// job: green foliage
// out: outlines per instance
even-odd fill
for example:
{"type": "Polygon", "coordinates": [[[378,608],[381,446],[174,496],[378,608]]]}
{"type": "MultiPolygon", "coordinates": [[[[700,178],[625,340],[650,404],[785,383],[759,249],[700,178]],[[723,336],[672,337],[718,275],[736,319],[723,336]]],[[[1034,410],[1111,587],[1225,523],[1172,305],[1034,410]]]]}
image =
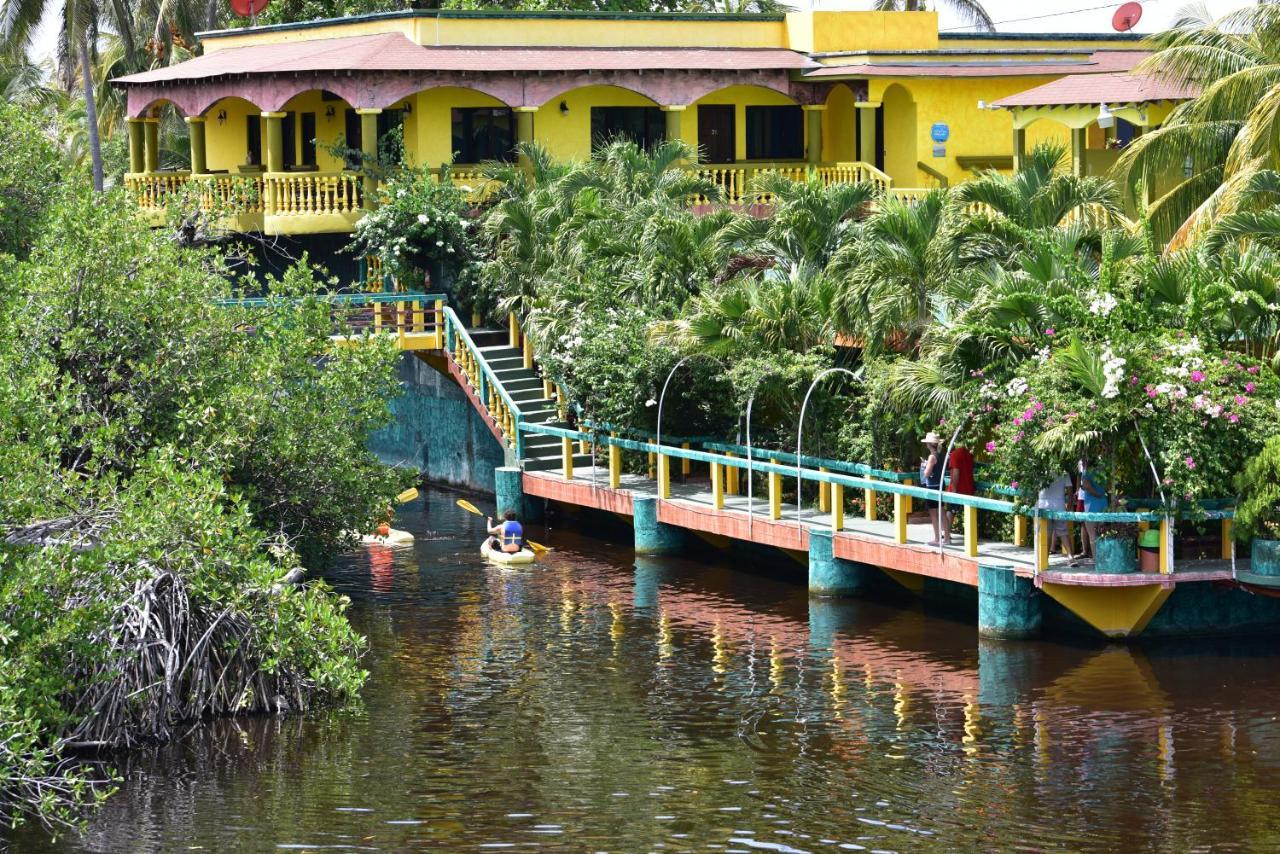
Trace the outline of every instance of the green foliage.
{"type": "Polygon", "coordinates": [[[452,182],[447,171],[438,180],[427,170],[405,169],[379,188],[379,205],[359,221],[349,249],[359,256],[376,256],[382,259],[385,271],[395,276],[404,287],[430,289],[456,280],[473,262],[472,224],[465,196],[452,182]]]}
{"type": "Polygon", "coordinates": [[[59,175],[61,170],[57,151],[28,111],[6,103],[0,103],[0,150],[4,150],[7,165],[0,173],[0,254],[10,254],[20,258],[25,256],[34,238],[40,233],[47,208],[59,191],[59,175]]]}
{"type": "Polygon", "coordinates": [[[1253,538],[1280,539],[1280,435],[1268,440],[1253,458],[1248,460],[1234,480],[1238,494],[1234,518],[1234,532],[1237,539],[1246,542],[1253,538]]]}

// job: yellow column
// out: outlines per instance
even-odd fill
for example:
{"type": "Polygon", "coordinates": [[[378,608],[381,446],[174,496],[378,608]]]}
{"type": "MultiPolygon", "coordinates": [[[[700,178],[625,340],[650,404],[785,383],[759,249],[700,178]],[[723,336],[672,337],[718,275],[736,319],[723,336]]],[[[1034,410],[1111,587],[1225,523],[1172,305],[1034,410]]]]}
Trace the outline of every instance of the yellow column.
{"type": "Polygon", "coordinates": [[[712,486],[713,504],[716,510],[721,510],[724,506],[724,482],[721,463],[714,461],[710,463],[710,478],[712,486]]]}
{"type": "MultiPolygon", "coordinates": [[[[904,496],[905,514],[910,515],[913,510],[913,500],[911,495],[904,496]]],[[[909,486],[914,485],[914,481],[911,479],[905,479],[902,484],[909,486]]]]}
{"type": "Polygon", "coordinates": [[[521,339],[519,323],[514,312],[511,312],[508,318],[508,346],[512,348],[519,348],[521,339]]]}
{"type": "Polygon", "coordinates": [[[266,168],[268,173],[278,173],[283,171],[283,158],[284,145],[282,120],[285,116],[285,112],[262,112],[261,117],[265,125],[267,147],[266,158],[266,168]]]}
{"type": "Polygon", "coordinates": [[[1086,128],[1072,128],[1071,133],[1072,155],[1072,162],[1073,174],[1077,177],[1085,177],[1086,171],[1086,128]]]}
{"type": "MultiPolygon", "coordinates": [[[[361,148],[364,162],[368,164],[376,164],[378,159],[378,135],[377,131],[380,109],[360,108],[355,111],[360,116],[361,128],[361,148]]],[[[366,170],[363,176],[364,205],[365,209],[372,209],[375,205],[377,179],[366,170]]]]}
{"type": "MultiPolygon", "coordinates": [[[[610,488],[615,489],[620,487],[622,456],[622,449],[614,444],[609,444],[608,449],[609,479],[610,488]]],[[[616,437],[616,432],[610,435],[616,437]]]]}
{"type": "Polygon", "coordinates": [[[189,130],[189,137],[192,174],[203,174],[207,172],[206,157],[205,118],[201,116],[185,117],[189,130]]]}
{"type": "Polygon", "coordinates": [[[768,486],[769,514],[770,518],[776,520],[781,518],[782,484],[782,478],[780,474],[770,472],[768,476],[768,486]]]}
{"type": "MultiPolygon", "coordinates": [[[[830,512],[830,498],[831,484],[824,482],[819,482],[819,512],[824,513],[830,512]]],[[[820,472],[829,472],[828,468],[820,467],[820,472]]]]}
{"type": "Polygon", "coordinates": [[[665,105],[660,108],[664,112],[665,124],[665,138],[669,141],[675,141],[683,139],[683,117],[687,109],[687,105],[665,105]]]}
{"type": "Polygon", "coordinates": [[[802,110],[805,116],[805,137],[806,159],[810,166],[816,166],[821,162],[822,143],[822,119],[823,113],[826,109],[826,105],[803,105],[802,110]]]}
{"type": "Polygon", "coordinates": [[[896,542],[902,544],[907,542],[907,522],[909,514],[909,496],[894,493],[894,521],[896,542]]]}
{"type": "Polygon", "coordinates": [[[158,170],[159,126],[159,118],[147,117],[144,121],[144,164],[146,172],[154,172],[158,170]]]}
{"type": "Polygon", "coordinates": [[[1023,168],[1026,157],[1025,130],[1024,128],[1015,127],[1013,131],[1012,147],[1013,155],[1013,168],[1015,172],[1023,168]]]}
{"type": "Polygon", "coordinates": [[[1036,562],[1036,568],[1041,571],[1048,570],[1050,553],[1050,520],[1046,518],[1037,518],[1035,542],[1036,562]]]}
{"type": "Polygon", "coordinates": [[[1171,545],[1172,532],[1169,518],[1165,517],[1160,520],[1159,534],[1160,538],[1159,551],[1159,569],[1161,573],[1168,574],[1172,572],[1171,545]]]}
{"type": "Polygon", "coordinates": [[[555,391],[551,382],[549,379],[543,378],[543,387],[544,397],[549,400],[554,400],[555,396],[555,391]]]}
{"type": "Polygon", "coordinates": [[[880,102],[868,102],[855,102],[858,113],[858,161],[874,165],[877,158],[875,149],[876,137],[875,131],[877,110],[880,106],[880,102]]]}
{"type": "MultiPolygon", "coordinates": [[[[538,109],[538,107],[515,107],[513,111],[516,117],[516,143],[530,143],[534,141],[534,115],[538,109]]],[[[527,156],[522,153],[517,156],[520,167],[529,171],[533,165],[527,156]]]]}
{"type": "Polygon", "coordinates": [[[1220,524],[1222,543],[1220,557],[1225,560],[1230,560],[1233,556],[1234,552],[1233,529],[1233,519],[1226,518],[1221,520],[1220,524]]]}
{"type": "MultiPolygon", "coordinates": [[[[692,460],[688,458],[681,458],[681,472],[683,476],[688,477],[691,473],[691,468],[692,460]]],[[[684,450],[690,450],[691,446],[689,442],[683,442],[680,447],[684,450]]]]}
{"type": "Polygon", "coordinates": [[[654,452],[649,452],[648,456],[647,475],[650,480],[656,479],[656,456],[654,452]]]}
{"type": "MultiPolygon", "coordinates": [[[[726,493],[731,496],[735,496],[740,494],[740,486],[739,469],[731,465],[725,465],[726,493]]],[[[737,456],[734,452],[727,452],[725,456],[733,458],[737,456]]]]}
{"type": "Polygon", "coordinates": [[[532,370],[534,367],[534,356],[531,342],[528,336],[525,335],[522,343],[523,367],[527,370],[532,370]]]}
{"type": "Polygon", "coordinates": [[[574,476],[573,470],[574,466],[573,459],[574,448],[572,439],[568,437],[562,437],[562,466],[565,479],[572,480],[574,476]]]}
{"type": "Polygon", "coordinates": [[[131,118],[126,120],[128,131],[128,135],[131,173],[141,173],[145,171],[145,152],[144,119],[131,118]]]}
{"type": "Polygon", "coordinates": [[[658,495],[660,499],[669,499],[671,495],[670,470],[670,457],[666,454],[658,454],[658,495]]]}
{"type": "Polygon", "coordinates": [[[1014,515],[1013,520],[1013,545],[1017,546],[1021,546],[1025,545],[1027,538],[1027,517],[1020,515],[1014,515]]]}
{"type": "Polygon", "coordinates": [[[978,553],[978,511],[976,507],[970,506],[964,506],[964,533],[966,554],[971,557],[976,557],[978,553]]]}
{"type": "Polygon", "coordinates": [[[838,484],[830,484],[831,500],[832,530],[838,532],[844,529],[844,485],[838,484]]]}
{"type": "Polygon", "coordinates": [[[870,488],[864,488],[864,519],[869,522],[874,522],[877,518],[877,508],[876,506],[877,494],[875,490],[870,488]]]}

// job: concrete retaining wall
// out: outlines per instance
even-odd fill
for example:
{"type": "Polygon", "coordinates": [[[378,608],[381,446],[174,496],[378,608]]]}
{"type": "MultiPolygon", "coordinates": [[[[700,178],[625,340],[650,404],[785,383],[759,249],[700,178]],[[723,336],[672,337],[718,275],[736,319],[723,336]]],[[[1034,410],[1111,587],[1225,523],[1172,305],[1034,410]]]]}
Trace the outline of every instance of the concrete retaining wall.
{"type": "Polygon", "coordinates": [[[411,352],[400,355],[398,372],[405,393],[392,402],[393,423],[371,435],[367,445],[385,462],[393,465],[417,467],[429,481],[459,486],[488,493],[495,492],[494,469],[506,464],[504,450],[451,378],[439,372],[411,352]]]}

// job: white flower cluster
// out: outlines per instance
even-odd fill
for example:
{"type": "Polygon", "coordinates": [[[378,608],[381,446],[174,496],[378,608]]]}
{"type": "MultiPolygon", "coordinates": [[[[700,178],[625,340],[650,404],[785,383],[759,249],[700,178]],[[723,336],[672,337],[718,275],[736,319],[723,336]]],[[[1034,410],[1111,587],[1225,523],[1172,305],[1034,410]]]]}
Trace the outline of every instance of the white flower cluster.
{"type": "Polygon", "coordinates": [[[1050,357],[1050,348],[1046,346],[1038,350],[1033,357],[1038,363],[1042,365],[1047,363],[1050,357]]]}
{"type": "Polygon", "coordinates": [[[1105,383],[1102,392],[1102,397],[1110,399],[1117,397],[1120,392],[1120,383],[1124,377],[1124,368],[1126,360],[1117,356],[1109,344],[1102,354],[1105,383]]]}
{"type": "Polygon", "coordinates": [[[1181,342],[1173,342],[1167,348],[1172,355],[1185,357],[1197,353],[1201,352],[1202,348],[1197,337],[1192,336],[1185,341],[1181,342]]]}
{"type": "Polygon", "coordinates": [[[1102,293],[1094,292],[1089,307],[1090,313],[1105,317],[1118,305],[1118,302],[1113,294],[1109,293],[1102,293]]]}
{"type": "Polygon", "coordinates": [[[1009,397],[1018,397],[1023,395],[1027,392],[1029,387],[1027,381],[1020,377],[1015,377],[1007,383],[1006,391],[1009,397]]]}

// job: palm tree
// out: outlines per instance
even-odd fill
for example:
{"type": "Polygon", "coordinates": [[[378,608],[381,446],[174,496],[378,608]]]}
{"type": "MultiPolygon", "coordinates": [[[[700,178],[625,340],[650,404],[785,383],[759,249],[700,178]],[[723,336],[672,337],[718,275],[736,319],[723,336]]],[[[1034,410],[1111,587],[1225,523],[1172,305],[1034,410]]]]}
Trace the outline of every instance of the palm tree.
{"type": "MultiPolygon", "coordinates": [[[[944,5],[959,16],[967,24],[981,31],[991,32],[995,30],[995,23],[980,2],[976,0],[942,0],[934,5],[944,5]]],[[[875,0],[874,9],[880,11],[926,11],[929,5],[927,0],[875,0]]]]}
{"type": "Polygon", "coordinates": [[[1219,216],[1249,207],[1258,193],[1258,173],[1280,167],[1280,159],[1274,143],[1280,134],[1280,6],[1262,2],[1214,20],[1188,15],[1155,39],[1158,50],[1137,69],[1202,91],[1200,96],[1177,107],[1162,126],[1130,143],[1115,168],[1132,193],[1141,185],[1152,186],[1159,176],[1182,173],[1185,177],[1150,205],[1149,215],[1160,237],[1172,237],[1171,249],[1186,244],[1219,216]]]}

